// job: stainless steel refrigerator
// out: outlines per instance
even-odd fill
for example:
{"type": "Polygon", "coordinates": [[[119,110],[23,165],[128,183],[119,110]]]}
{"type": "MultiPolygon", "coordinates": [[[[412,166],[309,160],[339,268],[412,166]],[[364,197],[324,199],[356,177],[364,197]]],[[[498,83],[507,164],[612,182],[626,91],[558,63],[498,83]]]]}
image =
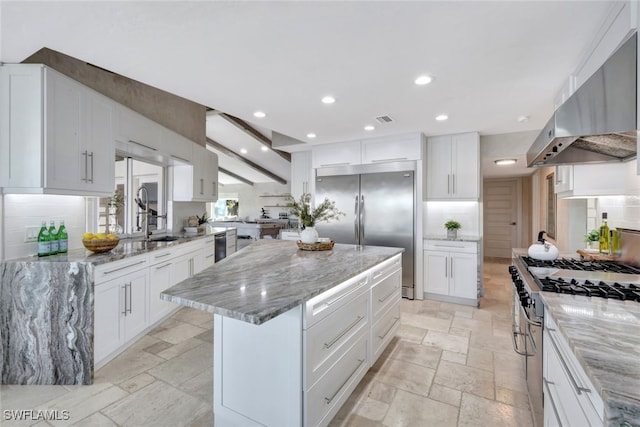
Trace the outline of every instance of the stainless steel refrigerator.
{"type": "Polygon", "coordinates": [[[414,299],[414,280],[415,205],[416,201],[415,188],[415,162],[395,162],[391,163],[353,166],[340,166],[317,169],[315,198],[316,204],[327,198],[335,202],[338,209],[347,214],[336,221],[317,223],[316,228],[321,237],[329,237],[337,243],[363,245],[401,247],[406,250],[402,255],[402,296],[414,299]]]}

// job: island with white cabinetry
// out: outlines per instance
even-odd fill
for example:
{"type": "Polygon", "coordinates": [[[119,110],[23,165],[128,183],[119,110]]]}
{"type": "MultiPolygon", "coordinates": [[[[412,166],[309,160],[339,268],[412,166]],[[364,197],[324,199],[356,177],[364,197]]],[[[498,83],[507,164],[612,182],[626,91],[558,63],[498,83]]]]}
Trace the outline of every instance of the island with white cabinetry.
{"type": "Polygon", "coordinates": [[[401,278],[401,248],[345,245],[337,244],[330,251],[300,251],[293,241],[260,240],[212,267],[161,293],[165,300],[214,313],[214,412],[216,426],[234,425],[305,426],[327,425],[395,334],[400,322],[401,278]]]}

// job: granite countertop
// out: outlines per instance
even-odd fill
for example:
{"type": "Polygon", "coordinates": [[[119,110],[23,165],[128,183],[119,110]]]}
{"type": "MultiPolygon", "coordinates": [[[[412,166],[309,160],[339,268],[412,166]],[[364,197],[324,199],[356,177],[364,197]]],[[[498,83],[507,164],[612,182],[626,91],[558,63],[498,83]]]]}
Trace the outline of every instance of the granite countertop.
{"type": "Polygon", "coordinates": [[[168,289],[161,294],[161,299],[248,322],[254,324],[261,324],[307,301],[313,297],[404,251],[399,248],[337,244],[330,251],[302,251],[297,248],[296,242],[276,240],[260,240],[196,275],[168,289]]]}
{"type": "Polygon", "coordinates": [[[450,241],[473,242],[478,242],[482,240],[482,236],[464,235],[459,235],[454,239],[447,238],[446,234],[441,235],[423,235],[424,240],[435,240],[450,241]]]}
{"type": "Polygon", "coordinates": [[[640,303],[633,301],[624,301],[542,292],[540,294],[546,307],[550,312],[559,329],[604,402],[605,409],[604,418],[605,425],[614,426],[625,425],[636,426],[640,424],[640,303]]]}
{"type": "Polygon", "coordinates": [[[135,256],[141,255],[158,250],[177,246],[181,244],[223,233],[230,230],[234,230],[236,227],[207,227],[205,232],[196,234],[186,233],[166,233],[169,235],[180,237],[178,240],[167,242],[146,242],[138,238],[131,239],[127,238],[121,239],[118,245],[110,251],[105,253],[94,253],[83,248],[71,250],[65,254],[59,254],[51,256],[41,257],[33,256],[8,260],[4,262],[83,262],[98,265],[116,261],[135,256]]]}

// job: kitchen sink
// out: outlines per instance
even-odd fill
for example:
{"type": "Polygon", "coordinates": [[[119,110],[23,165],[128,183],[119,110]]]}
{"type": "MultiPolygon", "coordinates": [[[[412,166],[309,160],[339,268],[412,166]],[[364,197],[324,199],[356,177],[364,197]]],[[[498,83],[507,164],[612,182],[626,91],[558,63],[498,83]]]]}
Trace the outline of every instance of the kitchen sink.
{"type": "Polygon", "coordinates": [[[152,241],[157,242],[171,242],[180,239],[180,237],[176,236],[162,236],[164,237],[160,237],[151,239],[152,241]]]}

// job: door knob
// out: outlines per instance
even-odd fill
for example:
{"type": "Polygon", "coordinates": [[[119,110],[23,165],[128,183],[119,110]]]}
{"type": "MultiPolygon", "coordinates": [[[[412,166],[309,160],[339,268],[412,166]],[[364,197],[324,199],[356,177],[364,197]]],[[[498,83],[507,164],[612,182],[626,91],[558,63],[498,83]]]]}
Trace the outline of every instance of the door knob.
{"type": "Polygon", "coordinates": [[[511,225],[516,225],[516,222],[511,222],[510,226],[511,225]]]}

